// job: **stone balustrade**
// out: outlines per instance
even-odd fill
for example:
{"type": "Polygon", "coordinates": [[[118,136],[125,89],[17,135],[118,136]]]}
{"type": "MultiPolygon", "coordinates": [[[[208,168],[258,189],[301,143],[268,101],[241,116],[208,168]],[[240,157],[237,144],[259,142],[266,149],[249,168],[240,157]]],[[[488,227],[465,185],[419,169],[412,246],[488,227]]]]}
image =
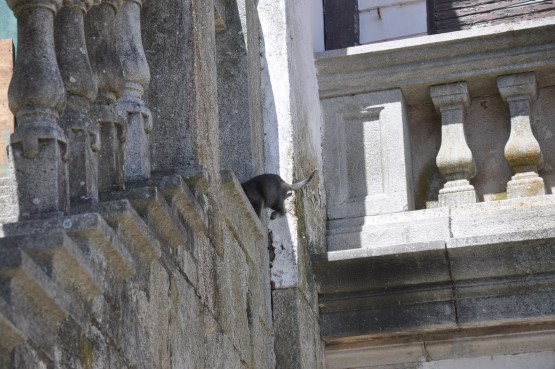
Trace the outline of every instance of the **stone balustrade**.
{"type": "Polygon", "coordinates": [[[98,203],[99,192],[123,189],[126,182],[150,178],[150,152],[148,135],[152,129],[152,116],[141,97],[149,84],[150,74],[142,44],[140,19],[141,1],[106,0],[14,1],[8,3],[17,17],[20,36],[14,73],[9,90],[10,108],[16,117],[18,126],[11,138],[11,147],[17,180],[21,218],[34,217],[49,213],[69,214],[71,206],[83,203],[98,203]]]}
{"type": "Polygon", "coordinates": [[[381,43],[319,53],[316,60],[323,117],[323,167],[328,203],[327,252],[311,256],[319,295],[321,333],[327,342],[326,357],[331,368],[402,365],[419,361],[485,355],[477,348],[484,344],[488,353],[510,354],[520,352],[522,344],[532,337],[537,350],[551,350],[555,309],[551,302],[555,288],[555,260],[552,256],[555,174],[555,146],[553,139],[555,76],[555,18],[381,43]],[[364,116],[365,110],[377,113],[364,116]]]}

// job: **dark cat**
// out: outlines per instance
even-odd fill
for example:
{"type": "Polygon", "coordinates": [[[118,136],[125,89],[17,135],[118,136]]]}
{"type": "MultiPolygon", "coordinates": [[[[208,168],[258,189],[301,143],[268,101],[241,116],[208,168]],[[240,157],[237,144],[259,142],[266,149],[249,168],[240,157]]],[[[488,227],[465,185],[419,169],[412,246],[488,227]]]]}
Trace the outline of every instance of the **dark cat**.
{"type": "Polygon", "coordinates": [[[274,210],[271,214],[270,218],[272,220],[285,215],[284,200],[289,196],[288,192],[298,190],[304,187],[310,182],[317,170],[314,170],[305,180],[289,185],[279,176],[275,174],[263,174],[255,177],[241,184],[246,195],[254,209],[256,214],[260,217],[262,209],[267,208],[274,210]]]}

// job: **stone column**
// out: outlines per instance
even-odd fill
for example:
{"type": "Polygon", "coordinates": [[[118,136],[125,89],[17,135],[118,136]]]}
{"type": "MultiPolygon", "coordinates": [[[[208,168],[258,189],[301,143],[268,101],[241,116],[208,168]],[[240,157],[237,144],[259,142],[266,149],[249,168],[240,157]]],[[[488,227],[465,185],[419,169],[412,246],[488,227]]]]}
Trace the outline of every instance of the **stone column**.
{"type": "Polygon", "coordinates": [[[468,181],[476,175],[476,168],[472,154],[466,142],[464,128],[464,118],[465,110],[469,105],[469,96],[466,81],[452,84],[433,86],[430,89],[432,100],[442,119],[442,139],[441,146],[436,159],[436,163],[441,173],[447,181],[444,186],[439,192],[439,202],[441,206],[454,206],[467,203],[475,203],[477,199],[475,189],[468,181]]]}
{"type": "Polygon", "coordinates": [[[504,150],[504,154],[515,174],[507,185],[507,197],[511,198],[542,195],[546,193],[543,179],[537,173],[543,164],[542,153],[538,142],[534,136],[531,128],[530,109],[531,102],[535,101],[537,97],[537,88],[535,74],[531,72],[521,74],[502,76],[497,78],[497,83],[502,99],[508,103],[511,117],[511,133],[504,150]]]}
{"type": "Polygon", "coordinates": [[[150,110],[145,105],[142,96],[150,81],[150,72],[143,47],[141,36],[140,12],[142,5],[142,0],[124,0],[122,8],[118,14],[117,21],[117,38],[125,85],[123,95],[118,102],[118,112],[127,122],[127,136],[124,148],[124,171],[126,181],[146,179],[151,177],[149,134],[152,130],[152,118],[150,110]]]}
{"type": "Polygon", "coordinates": [[[122,4],[122,0],[102,0],[100,5],[91,8],[85,19],[86,40],[92,68],[96,76],[98,85],[98,93],[97,98],[91,109],[91,117],[99,126],[101,143],[99,155],[99,191],[105,191],[124,188],[123,156],[123,145],[126,135],[126,122],[117,112],[116,101],[122,94],[124,86],[123,74],[116,43],[116,14],[122,4]]]}
{"type": "Polygon", "coordinates": [[[69,208],[69,200],[67,176],[67,138],[58,124],[59,116],[65,105],[65,96],[63,84],[56,60],[54,41],[54,17],[62,4],[62,0],[8,0],[8,4],[18,19],[18,41],[17,58],[8,93],[10,110],[15,114],[18,125],[10,140],[17,180],[20,217],[24,218],[33,215],[54,212],[67,212],[69,208]]]}
{"type": "Polygon", "coordinates": [[[66,91],[67,97],[67,106],[60,120],[60,124],[64,129],[70,143],[71,151],[69,162],[69,179],[70,199],[71,203],[87,201],[98,202],[98,156],[97,152],[100,146],[98,127],[88,116],[90,105],[96,99],[97,85],[89,61],[85,40],[84,23],[84,16],[86,12],[93,4],[93,0],[64,0],[62,8],[57,15],[55,21],[55,43],[58,63],[66,91]]]}

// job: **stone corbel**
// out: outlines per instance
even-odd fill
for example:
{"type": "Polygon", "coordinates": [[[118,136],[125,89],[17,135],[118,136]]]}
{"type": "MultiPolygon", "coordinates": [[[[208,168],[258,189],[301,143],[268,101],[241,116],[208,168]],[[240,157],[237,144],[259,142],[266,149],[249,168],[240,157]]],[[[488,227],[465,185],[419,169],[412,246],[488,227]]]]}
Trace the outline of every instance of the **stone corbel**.
{"type": "Polygon", "coordinates": [[[531,126],[531,103],[537,99],[537,87],[535,74],[531,72],[521,74],[502,76],[497,79],[498,88],[502,98],[509,106],[511,118],[511,133],[504,150],[505,156],[515,174],[507,185],[507,197],[512,198],[542,195],[546,193],[543,179],[536,173],[543,165],[543,158],[540,146],[533,134],[531,126]]]}
{"type": "Polygon", "coordinates": [[[442,140],[440,149],[436,158],[436,163],[441,173],[447,181],[444,186],[439,192],[439,202],[441,206],[453,206],[468,203],[475,203],[477,199],[475,189],[468,181],[476,175],[476,167],[472,153],[466,142],[464,127],[465,111],[468,107],[470,101],[466,82],[460,82],[451,84],[432,86],[429,91],[434,105],[441,115],[442,125],[442,140]]]}

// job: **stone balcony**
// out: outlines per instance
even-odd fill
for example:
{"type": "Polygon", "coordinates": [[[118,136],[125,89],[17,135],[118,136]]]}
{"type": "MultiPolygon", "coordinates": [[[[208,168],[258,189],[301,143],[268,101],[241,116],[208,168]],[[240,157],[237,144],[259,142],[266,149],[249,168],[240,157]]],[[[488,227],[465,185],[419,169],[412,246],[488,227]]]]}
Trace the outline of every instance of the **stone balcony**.
{"type": "Polygon", "coordinates": [[[316,61],[323,118],[323,157],[328,204],[328,253],[312,256],[318,288],[322,337],[327,342],[326,357],[329,368],[376,367],[441,359],[552,350],[555,337],[555,266],[555,198],[552,194],[555,186],[555,146],[552,139],[555,110],[555,17],[539,20],[381,43],[319,53],[316,61]]]}

